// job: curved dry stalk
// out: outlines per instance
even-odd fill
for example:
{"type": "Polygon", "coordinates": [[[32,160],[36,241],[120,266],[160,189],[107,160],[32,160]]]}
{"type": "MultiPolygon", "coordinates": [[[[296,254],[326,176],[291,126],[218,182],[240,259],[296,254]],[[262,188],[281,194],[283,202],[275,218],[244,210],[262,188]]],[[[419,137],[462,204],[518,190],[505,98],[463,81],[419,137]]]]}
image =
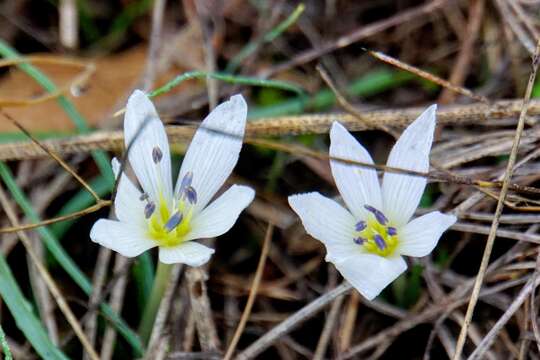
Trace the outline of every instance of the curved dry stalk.
{"type": "Polygon", "coordinates": [[[238,325],[223,359],[226,360],[230,360],[234,352],[242,334],[252,309],[262,277],[264,268],[269,250],[274,226],[269,224],[265,235],[260,257],[250,290],[249,296],[238,325]]]}
{"type": "Polygon", "coordinates": [[[540,39],[537,44],[532,64],[532,71],[528,83],[516,131],[514,143],[509,158],[505,172],[502,186],[489,235],[486,244],[477,276],[475,282],[465,317],[464,322],[459,335],[453,360],[460,360],[465,342],[469,325],[470,325],[476,304],[478,299],[493,247],[500,218],[504,206],[504,202],[509,188],[510,181],[516,161],[519,144],[523,129],[530,99],[536,76],[539,60],[540,62],[540,39]]]}

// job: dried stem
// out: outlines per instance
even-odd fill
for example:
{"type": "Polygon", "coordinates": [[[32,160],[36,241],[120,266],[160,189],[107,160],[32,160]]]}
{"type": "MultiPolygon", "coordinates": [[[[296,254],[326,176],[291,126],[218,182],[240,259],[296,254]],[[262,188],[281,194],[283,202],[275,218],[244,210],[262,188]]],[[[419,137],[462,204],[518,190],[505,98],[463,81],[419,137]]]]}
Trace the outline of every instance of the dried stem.
{"type": "Polygon", "coordinates": [[[503,180],[503,182],[489,235],[486,244],[479,269],[465,316],[464,322],[459,335],[453,360],[460,360],[468,330],[480,292],[480,291],[489,262],[499,223],[499,219],[502,213],[504,203],[509,187],[510,181],[516,161],[518,149],[524,126],[529,103],[536,76],[540,53],[540,40],[537,44],[532,63],[532,70],[527,87],[515,135],[514,142],[507,165],[503,180]]]}

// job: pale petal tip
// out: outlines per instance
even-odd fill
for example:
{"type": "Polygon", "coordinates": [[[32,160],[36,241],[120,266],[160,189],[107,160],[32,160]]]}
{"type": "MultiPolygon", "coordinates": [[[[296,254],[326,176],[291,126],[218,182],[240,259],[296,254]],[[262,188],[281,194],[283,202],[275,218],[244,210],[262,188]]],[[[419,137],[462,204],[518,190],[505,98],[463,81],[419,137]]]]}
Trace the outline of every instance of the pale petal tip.
{"type": "Polygon", "coordinates": [[[243,96],[244,95],[238,94],[234,94],[236,95],[232,95],[229,100],[230,101],[235,104],[242,105],[246,105],[247,107],[247,104],[243,96]]]}
{"type": "Polygon", "coordinates": [[[128,100],[128,104],[134,102],[142,101],[143,100],[148,99],[147,95],[141,90],[137,89],[133,91],[128,100]]]}
{"type": "Polygon", "coordinates": [[[417,119],[417,120],[421,120],[421,119],[425,122],[430,124],[433,123],[433,124],[436,122],[436,118],[437,104],[432,104],[426,109],[425,109],[417,119]]]}
{"type": "Polygon", "coordinates": [[[337,136],[341,135],[344,133],[345,133],[349,134],[348,130],[340,123],[336,121],[335,120],[332,124],[330,132],[330,136],[332,140],[333,139],[337,136]]]}
{"type": "Polygon", "coordinates": [[[155,113],[155,109],[153,104],[149,97],[148,97],[146,93],[141,90],[136,89],[130,96],[128,100],[126,108],[129,112],[130,109],[135,109],[140,112],[142,108],[145,111],[155,113]]]}

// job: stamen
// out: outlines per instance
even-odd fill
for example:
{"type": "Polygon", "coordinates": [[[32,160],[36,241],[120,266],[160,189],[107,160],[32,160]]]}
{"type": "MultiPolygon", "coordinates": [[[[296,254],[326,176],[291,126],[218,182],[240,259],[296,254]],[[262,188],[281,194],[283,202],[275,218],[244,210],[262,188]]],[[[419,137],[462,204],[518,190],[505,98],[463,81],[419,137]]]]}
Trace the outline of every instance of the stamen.
{"type": "Polygon", "coordinates": [[[191,186],[193,178],[193,172],[189,171],[184,175],[184,176],[182,179],[179,190],[179,195],[180,193],[182,197],[186,190],[186,189],[191,186]]]}
{"type": "Polygon", "coordinates": [[[148,219],[151,217],[154,212],[156,208],[156,207],[154,203],[155,202],[149,201],[145,206],[144,210],[145,218],[148,219]]]}
{"type": "Polygon", "coordinates": [[[361,237],[358,237],[353,239],[354,242],[359,245],[363,245],[367,240],[365,238],[361,237]]]}
{"type": "Polygon", "coordinates": [[[364,208],[373,214],[378,222],[382,225],[386,225],[388,222],[388,220],[384,214],[379,210],[369,205],[364,205],[364,208]]]}
{"type": "Polygon", "coordinates": [[[148,200],[149,196],[147,193],[142,193],[139,198],[140,201],[143,201],[148,200]]]}
{"type": "Polygon", "coordinates": [[[163,156],[163,154],[159,146],[155,146],[152,150],[152,158],[155,164],[158,164],[161,160],[163,156]]]}
{"type": "Polygon", "coordinates": [[[397,229],[393,227],[388,227],[387,230],[387,234],[390,236],[396,236],[397,234],[397,229]]]}
{"type": "Polygon", "coordinates": [[[367,225],[365,221],[359,221],[357,224],[356,222],[355,229],[358,233],[359,232],[364,231],[362,230],[366,229],[367,225]]]}
{"type": "Polygon", "coordinates": [[[190,204],[195,204],[197,201],[197,193],[195,189],[191,186],[189,186],[185,191],[185,195],[187,199],[190,204]]]}
{"type": "Polygon", "coordinates": [[[178,211],[174,213],[164,225],[165,230],[168,232],[170,232],[178,226],[181,222],[183,218],[183,217],[182,213],[178,212],[178,211]]]}
{"type": "Polygon", "coordinates": [[[373,238],[375,242],[375,243],[380,250],[385,250],[387,246],[387,245],[384,239],[380,234],[375,234],[373,238]]]}

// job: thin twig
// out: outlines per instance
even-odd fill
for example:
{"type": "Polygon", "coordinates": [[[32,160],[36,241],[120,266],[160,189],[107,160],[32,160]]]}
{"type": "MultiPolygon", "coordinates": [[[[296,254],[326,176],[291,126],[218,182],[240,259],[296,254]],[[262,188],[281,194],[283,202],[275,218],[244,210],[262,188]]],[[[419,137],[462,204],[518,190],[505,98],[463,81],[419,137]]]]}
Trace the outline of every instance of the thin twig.
{"type": "MultiPolygon", "coordinates": [[[[114,312],[120,314],[122,311],[124,296],[127,284],[128,272],[122,270],[128,268],[130,263],[127,258],[116,252],[114,267],[113,272],[121,274],[111,292],[110,305],[114,312]]],[[[116,329],[112,326],[107,326],[104,332],[101,350],[101,360],[108,360],[112,358],[116,339],[116,329]]]]}
{"type": "Polygon", "coordinates": [[[258,265],[250,288],[250,292],[243,312],[235,332],[223,359],[226,360],[230,360],[235,350],[251,313],[251,310],[256,298],[258,289],[261,281],[269,249],[274,226],[269,223],[265,236],[258,265]]]}
{"type": "Polygon", "coordinates": [[[327,349],[328,344],[330,340],[332,332],[336,323],[342,303],[343,303],[344,297],[342,296],[335,299],[331,306],[330,311],[328,315],[324,326],[318,341],[313,360],[324,360],[327,349]]]}

